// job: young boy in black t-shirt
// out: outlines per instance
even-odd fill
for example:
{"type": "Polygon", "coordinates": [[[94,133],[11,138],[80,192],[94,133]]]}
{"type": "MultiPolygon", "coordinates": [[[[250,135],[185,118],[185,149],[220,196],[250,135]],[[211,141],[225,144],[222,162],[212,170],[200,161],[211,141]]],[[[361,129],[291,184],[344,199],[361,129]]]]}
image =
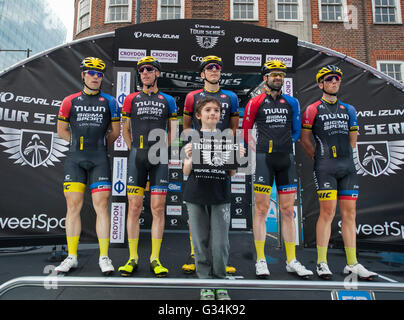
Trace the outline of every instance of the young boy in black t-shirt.
{"type": "MultiPolygon", "coordinates": [[[[184,189],[184,198],[188,212],[193,244],[195,252],[196,272],[199,278],[226,278],[226,269],[229,253],[229,243],[228,234],[230,222],[230,191],[229,176],[233,175],[236,170],[222,170],[217,164],[212,164],[215,160],[211,157],[211,168],[199,170],[192,166],[194,157],[192,150],[193,141],[184,146],[185,155],[183,173],[189,176],[184,189]]],[[[205,97],[196,104],[195,117],[202,123],[199,135],[200,140],[215,137],[216,133],[216,126],[220,119],[221,111],[221,103],[213,97],[205,97]]],[[[216,295],[216,300],[231,300],[226,289],[213,290],[209,289],[201,289],[201,300],[214,300],[216,295]]],[[[204,153],[202,149],[198,154],[202,158],[204,153]]]]}

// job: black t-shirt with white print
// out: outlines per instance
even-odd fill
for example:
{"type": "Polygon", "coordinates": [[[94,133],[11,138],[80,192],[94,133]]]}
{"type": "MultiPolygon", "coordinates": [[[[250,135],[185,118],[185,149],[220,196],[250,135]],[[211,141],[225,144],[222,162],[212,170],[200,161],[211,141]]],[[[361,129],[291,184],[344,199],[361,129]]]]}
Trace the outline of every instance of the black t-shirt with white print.
{"type": "MultiPolygon", "coordinates": [[[[223,170],[219,167],[212,164],[211,166],[197,167],[193,165],[193,167],[187,181],[185,182],[183,198],[184,201],[192,203],[205,205],[230,203],[230,182],[228,170],[223,170]]],[[[205,136],[212,137],[212,132],[199,132],[201,140],[205,136]]],[[[203,157],[203,152],[199,152],[198,156],[203,157]]],[[[195,152],[193,148],[193,159],[195,159],[195,152]]],[[[200,163],[202,163],[204,159],[200,159],[200,163]]]]}

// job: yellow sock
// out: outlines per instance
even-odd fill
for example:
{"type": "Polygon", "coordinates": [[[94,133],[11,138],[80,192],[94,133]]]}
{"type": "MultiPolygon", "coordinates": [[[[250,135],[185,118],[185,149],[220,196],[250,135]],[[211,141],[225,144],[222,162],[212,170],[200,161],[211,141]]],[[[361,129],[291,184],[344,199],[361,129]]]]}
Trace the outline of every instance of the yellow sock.
{"type": "Polygon", "coordinates": [[[190,243],[191,251],[191,255],[194,255],[194,249],[192,241],[192,236],[190,236],[190,243]]]}
{"type": "Polygon", "coordinates": [[[295,242],[286,242],[285,240],[285,248],[287,260],[287,263],[289,263],[294,260],[296,260],[296,256],[295,251],[296,246],[295,242]]]}
{"type": "Polygon", "coordinates": [[[155,259],[159,259],[159,254],[161,246],[162,240],[163,239],[156,239],[152,238],[152,252],[150,258],[150,262],[151,262],[155,259]]]}
{"type": "Polygon", "coordinates": [[[351,266],[356,264],[357,262],[356,252],[356,248],[353,248],[345,247],[346,256],[347,260],[347,264],[351,266]]]}
{"type": "Polygon", "coordinates": [[[138,243],[139,239],[135,238],[137,239],[128,239],[128,243],[130,256],[130,259],[136,259],[134,260],[138,261],[138,252],[137,254],[138,247],[138,243]]]}
{"type": "Polygon", "coordinates": [[[77,257],[77,250],[80,236],[70,237],[67,236],[66,238],[67,238],[68,251],[68,255],[73,255],[77,257]]]}
{"type": "Polygon", "coordinates": [[[256,240],[254,241],[257,255],[257,261],[261,259],[266,259],[264,251],[265,244],[265,240],[263,241],[258,241],[256,240]]]}
{"type": "Polygon", "coordinates": [[[327,251],[328,247],[325,247],[317,246],[317,256],[318,254],[317,264],[323,263],[327,263],[327,251]]]}
{"type": "Polygon", "coordinates": [[[106,238],[102,239],[98,239],[99,243],[100,253],[100,257],[103,256],[108,256],[108,252],[110,239],[109,238],[106,238]]]}

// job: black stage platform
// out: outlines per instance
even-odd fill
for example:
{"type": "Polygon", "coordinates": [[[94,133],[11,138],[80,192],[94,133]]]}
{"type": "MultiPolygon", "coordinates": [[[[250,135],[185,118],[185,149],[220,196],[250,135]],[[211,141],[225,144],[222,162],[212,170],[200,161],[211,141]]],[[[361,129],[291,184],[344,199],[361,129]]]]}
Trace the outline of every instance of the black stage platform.
{"type": "MultiPolygon", "coordinates": [[[[104,288],[64,287],[55,289],[36,287],[20,287],[9,291],[0,296],[0,300],[144,300],[176,301],[183,300],[199,300],[199,288],[180,289],[172,288],[104,288]]],[[[48,261],[52,251],[52,246],[34,248],[24,252],[20,248],[0,249],[0,285],[14,278],[25,276],[48,276],[53,268],[59,263],[48,261]]],[[[358,250],[358,261],[369,269],[380,274],[377,283],[404,283],[404,253],[374,252],[362,251],[358,250]]],[[[169,269],[169,279],[182,278],[192,279],[197,276],[183,274],[181,267],[187,259],[189,252],[189,241],[188,234],[184,232],[165,232],[160,257],[162,264],[169,269]]],[[[252,233],[246,233],[230,232],[230,265],[237,268],[235,279],[255,279],[255,251],[252,233]]],[[[264,289],[231,289],[229,293],[233,301],[260,300],[331,300],[331,291],[268,290],[264,289]]],[[[79,267],[68,275],[76,277],[102,277],[98,264],[99,251],[97,244],[79,244],[79,267]]],[[[281,280],[302,281],[292,274],[288,274],[285,269],[285,255],[284,250],[276,247],[276,241],[268,237],[266,245],[267,260],[271,274],[268,280],[281,280]]],[[[132,277],[153,278],[148,265],[151,244],[149,232],[145,231],[141,233],[139,244],[139,269],[132,277]]],[[[344,251],[339,249],[328,249],[328,262],[331,270],[334,274],[333,281],[343,281],[346,277],[341,273],[346,263],[344,251]]],[[[297,259],[314,272],[316,261],[316,249],[297,248],[297,259]]],[[[124,248],[111,247],[109,253],[116,270],[127,261],[128,255],[128,249],[124,248]]],[[[376,300],[404,300],[404,293],[374,292],[376,300]]],[[[315,274],[311,280],[320,281],[315,274]]],[[[115,271],[114,277],[120,277],[119,273],[115,271]]]]}

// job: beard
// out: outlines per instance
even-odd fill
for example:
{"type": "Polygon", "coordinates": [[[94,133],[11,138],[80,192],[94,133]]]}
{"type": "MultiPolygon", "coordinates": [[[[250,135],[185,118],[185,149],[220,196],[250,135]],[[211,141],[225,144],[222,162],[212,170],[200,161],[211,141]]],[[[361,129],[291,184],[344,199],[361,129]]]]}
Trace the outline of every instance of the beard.
{"type": "Polygon", "coordinates": [[[268,87],[269,88],[275,91],[280,91],[283,85],[283,81],[282,81],[275,83],[272,81],[273,82],[267,81],[266,84],[268,87]]]}

